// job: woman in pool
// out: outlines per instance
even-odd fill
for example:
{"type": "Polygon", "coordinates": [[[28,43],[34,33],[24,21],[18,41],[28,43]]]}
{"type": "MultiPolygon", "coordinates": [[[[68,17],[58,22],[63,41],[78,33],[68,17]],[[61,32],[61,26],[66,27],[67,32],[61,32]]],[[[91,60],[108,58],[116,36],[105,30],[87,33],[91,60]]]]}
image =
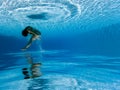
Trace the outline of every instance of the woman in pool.
{"type": "Polygon", "coordinates": [[[24,50],[25,50],[29,48],[34,40],[39,39],[41,35],[41,32],[37,30],[30,26],[28,26],[22,31],[22,35],[26,37],[29,33],[30,34],[32,35],[27,45],[23,48],[21,49],[24,50]]]}

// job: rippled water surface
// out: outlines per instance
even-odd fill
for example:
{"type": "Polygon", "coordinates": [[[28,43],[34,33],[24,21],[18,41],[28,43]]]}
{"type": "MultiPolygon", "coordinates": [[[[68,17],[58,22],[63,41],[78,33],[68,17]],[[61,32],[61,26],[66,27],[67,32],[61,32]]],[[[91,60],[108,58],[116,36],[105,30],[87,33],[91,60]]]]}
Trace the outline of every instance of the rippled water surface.
{"type": "Polygon", "coordinates": [[[25,52],[13,53],[9,53],[5,55],[3,55],[1,63],[3,64],[1,66],[0,64],[1,69],[0,73],[0,81],[1,83],[0,90],[48,90],[119,90],[120,88],[120,63],[120,59],[119,57],[115,57],[95,56],[88,56],[75,54],[71,53],[68,51],[45,51],[43,52],[25,52]],[[39,77],[33,78],[24,78],[27,76],[23,74],[23,68],[28,68],[30,73],[31,72],[30,65],[27,60],[26,55],[29,55],[29,59],[31,56],[33,60],[33,64],[34,63],[38,62],[43,64],[38,68],[40,68],[38,73],[41,74],[39,77]],[[6,57],[7,57],[7,59],[3,59],[6,57]]]}
{"type": "Polygon", "coordinates": [[[61,33],[65,32],[66,33],[68,32],[74,34],[72,33],[84,32],[96,29],[100,29],[101,27],[105,27],[110,25],[112,24],[116,24],[120,22],[119,18],[120,14],[120,1],[118,0],[105,0],[107,1],[101,0],[102,1],[96,0],[72,0],[28,0],[1,0],[0,3],[0,21],[1,19],[0,25],[3,29],[0,32],[4,34],[6,30],[10,32],[9,34],[5,33],[8,35],[13,35],[15,34],[14,30],[18,33],[20,33],[21,30],[16,30],[15,26],[16,27],[20,28],[18,29],[22,29],[27,25],[31,25],[41,29],[43,33],[49,32],[49,35],[53,34],[51,33],[56,33],[56,34],[61,32],[61,33]],[[11,30],[12,28],[12,32],[11,30]]]}

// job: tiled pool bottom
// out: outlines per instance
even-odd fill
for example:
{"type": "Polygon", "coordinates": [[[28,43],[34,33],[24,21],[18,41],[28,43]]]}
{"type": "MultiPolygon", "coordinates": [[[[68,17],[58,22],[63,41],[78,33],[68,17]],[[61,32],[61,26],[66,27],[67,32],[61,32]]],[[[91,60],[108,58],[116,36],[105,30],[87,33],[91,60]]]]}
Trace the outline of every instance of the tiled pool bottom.
{"type": "Polygon", "coordinates": [[[67,54],[66,52],[54,51],[48,51],[44,52],[34,52],[14,53],[10,53],[2,56],[0,61],[1,63],[0,68],[1,66],[0,77],[0,90],[119,90],[120,88],[120,58],[118,57],[114,57],[92,56],[85,56],[77,54],[67,54]],[[25,78],[27,74],[23,73],[23,69],[27,69],[29,78],[25,78]],[[38,68],[34,67],[35,63],[42,63],[36,67],[38,68]],[[29,59],[33,59],[32,63],[34,63],[34,66],[29,60],[29,59]],[[36,73],[40,75],[36,77],[36,73]],[[32,76],[35,71],[34,77],[32,77],[32,76]]]}

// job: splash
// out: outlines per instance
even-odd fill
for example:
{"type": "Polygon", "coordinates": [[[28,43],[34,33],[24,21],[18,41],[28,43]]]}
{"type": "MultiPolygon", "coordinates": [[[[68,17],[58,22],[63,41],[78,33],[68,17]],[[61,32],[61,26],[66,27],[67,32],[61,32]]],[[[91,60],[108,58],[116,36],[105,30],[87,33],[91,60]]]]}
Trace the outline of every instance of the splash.
{"type": "Polygon", "coordinates": [[[71,33],[71,35],[85,32],[89,32],[92,30],[100,30],[105,27],[111,26],[113,24],[119,24],[120,20],[119,18],[120,16],[120,0],[105,0],[107,1],[101,0],[95,0],[91,2],[91,0],[46,0],[4,0],[0,0],[0,28],[1,26],[0,34],[4,34],[4,35],[8,34],[5,32],[9,32],[9,34],[7,35],[17,36],[16,33],[21,33],[21,30],[27,26],[28,25],[30,25],[43,31],[41,31],[41,32],[47,35],[52,36],[57,36],[61,34],[66,36],[69,32],[69,36],[71,33]],[[17,30],[16,28],[17,26],[17,30]]]}
{"type": "Polygon", "coordinates": [[[0,12],[0,16],[2,16],[6,15],[7,20],[10,20],[8,19],[12,18],[12,20],[25,22],[29,22],[34,21],[31,23],[51,22],[54,22],[67,21],[81,14],[80,5],[76,4],[70,0],[56,0],[58,1],[52,0],[51,1],[45,0],[21,0],[15,1],[17,0],[8,1],[10,0],[6,0],[2,2],[1,1],[0,12]]]}

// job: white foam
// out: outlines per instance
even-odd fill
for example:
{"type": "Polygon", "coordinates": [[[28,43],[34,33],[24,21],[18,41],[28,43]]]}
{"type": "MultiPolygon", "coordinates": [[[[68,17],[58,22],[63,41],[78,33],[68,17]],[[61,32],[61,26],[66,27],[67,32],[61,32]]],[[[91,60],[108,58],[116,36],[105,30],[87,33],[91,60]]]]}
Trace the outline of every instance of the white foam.
{"type": "Polygon", "coordinates": [[[34,2],[36,1],[32,2],[32,1],[30,2],[29,0],[13,1],[6,1],[8,0],[4,1],[0,7],[1,8],[0,13],[1,16],[3,14],[1,13],[9,12],[5,14],[7,15],[5,16],[11,17],[19,22],[20,21],[22,21],[24,23],[27,21],[28,22],[32,21],[27,17],[25,16],[33,14],[38,14],[44,12],[46,12],[51,15],[52,13],[53,17],[50,17],[50,21],[49,19],[44,21],[45,20],[34,20],[32,23],[50,22],[52,22],[65,21],[71,18],[72,18],[77,15],[80,14],[80,7],[77,3],[77,5],[71,1],[69,0],[66,1],[64,5],[64,1],[62,2],[60,1],[56,3],[52,2],[50,2],[42,0],[37,0],[40,2],[34,2]],[[75,11],[73,11],[68,8],[70,4],[72,6],[74,7],[70,7],[76,9],[76,11],[74,15],[72,17],[71,14],[75,11]]]}

